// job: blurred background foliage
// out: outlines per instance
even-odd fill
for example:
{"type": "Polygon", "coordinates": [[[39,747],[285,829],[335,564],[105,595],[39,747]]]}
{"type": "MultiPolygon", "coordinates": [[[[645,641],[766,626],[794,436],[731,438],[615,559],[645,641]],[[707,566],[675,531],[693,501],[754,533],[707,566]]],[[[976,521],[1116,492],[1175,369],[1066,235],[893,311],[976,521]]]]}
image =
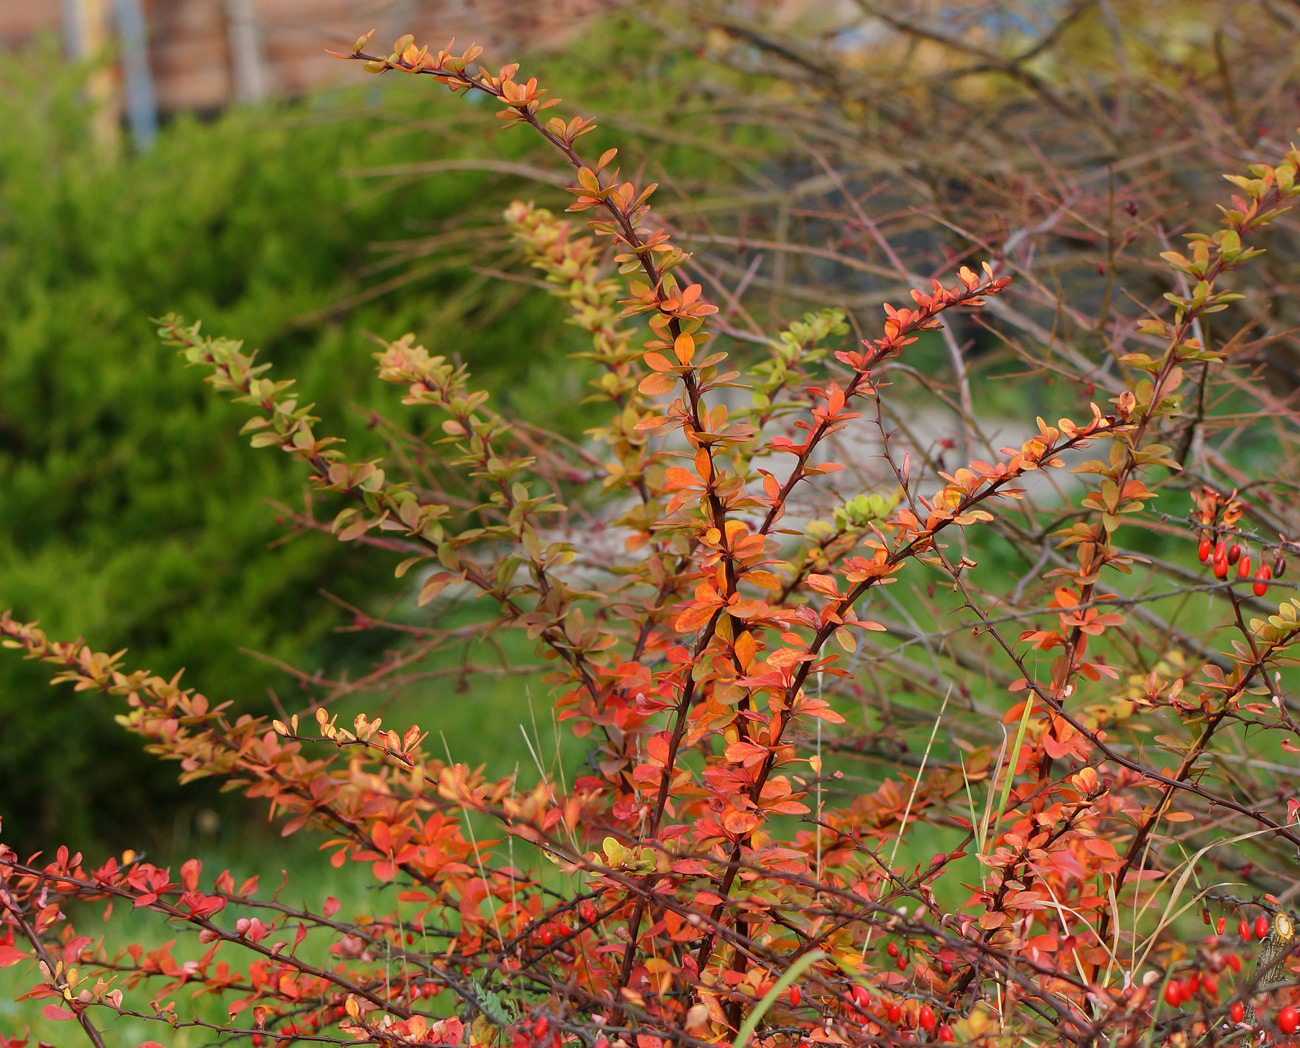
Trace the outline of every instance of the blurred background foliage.
{"type": "MultiPolygon", "coordinates": [[[[406,592],[386,559],[294,525],[270,503],[301,509],[305,485],[293,463],[251,451],[236,434],[245,412],[212,396],[156,339],[148,318],[174,310],[259,348],[278,376],[298,379],[304,399],[361,455],[384,450],[375,412],[402,419],[398,393],[375,382],[368,331],[392,339],[411,329],[430,346],[463,359],[499,404],[578,437],[587,422],[584,368],[553,364],[583,346],[558,305],[524,279],[499,280],[500,266],[514,267],[499,215],[513,197],[539,195],[562,208],[564,176],[525,134],[493,135],[491,117],[442,92],[385,79],[289,104],[231,110],[210,123],[183,117],[166,126],[151,153],[114,160],[96,150],[81,90],[88,69],[66,66],[50,41],[0,67],[0,520],[0,602],[59,636],[85,635],[101,650],[130,649],[130,662],[169,676],[184,667],[189,685],[250,712],[269,710],[271,689],[294,690],[292,677],[240,649],[332,676],[367,668],[384,641],[371,633],[337,632],[352,616],[319,593],[382,610],[406,592]]],[[[196,812],[209,833],[223,804],[200,784],[178,789],[175,766],[161,766],[112,724],[113,703],[50,688],[43,667],[0,659],[0,777],[5,839],[22,853],[68,841],[138,848],[190,830],[196,812]]],[[[627,78],[618,72],[653,45],[651,32],[618,34],[616,49],[563,60],[563,77],[578,95],[632,111],[670,106],[686,75],[627,78]]],[[[704,185],[723,185],[734,160],[720,160],[727,142],[683,139],[664,148],[658,160],[704,185]]],[[[471,756],[489,752],[482,735],[470,735],[471,756]]],[[[507,751],[525,749],[516,734],[505,732],[507,751]]]]}

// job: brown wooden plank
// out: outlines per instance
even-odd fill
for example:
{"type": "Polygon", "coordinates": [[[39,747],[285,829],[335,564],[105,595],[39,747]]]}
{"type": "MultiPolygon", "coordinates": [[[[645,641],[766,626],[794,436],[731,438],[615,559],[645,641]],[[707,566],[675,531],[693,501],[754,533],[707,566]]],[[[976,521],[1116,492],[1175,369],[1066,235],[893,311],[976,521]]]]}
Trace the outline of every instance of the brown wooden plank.
{"type": "Polygon", "coordinates": [[[42,31],[61,33],[62,22],[59,3],[10,2],[0,4],[0,45],[9,48],[20,46],[42,31]]]}
{"type": "MultiPolygon", "coordinates": [[[[270,83],[277,94],[293,96],[348,79],[356,72],[324,54],[324,48],[346,49],[361,32],[376,27],[375,51],[386,51],[401,32],[412,32],[418,41],[439,49],[455,37],[458,50],[477,42],[490,52],[484,58],[495,65],[509,61],[518,46],[552,43],[573,31],[600,0],[537,0],[531,5],[521,5],[515,0],[253,0],[259,38],[270,83]]],[[[212,109],[234,100],[227,14],[224,0],[143,0],[149,35],[149,57],[160,111],[191,108],[212,109]]],[[[51,0],[0,0],[0,46],[19,47],[42,29],[60,30],[59,5],[51,0]]]]}

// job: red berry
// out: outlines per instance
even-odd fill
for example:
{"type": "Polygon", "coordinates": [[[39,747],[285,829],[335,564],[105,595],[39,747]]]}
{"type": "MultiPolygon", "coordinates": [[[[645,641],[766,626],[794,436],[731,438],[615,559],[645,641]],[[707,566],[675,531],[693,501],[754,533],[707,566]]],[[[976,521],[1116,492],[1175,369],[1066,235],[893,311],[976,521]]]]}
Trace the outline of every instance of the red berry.
{"type": "Polygon", "coordinates": [[[1177,1007],[1181,1004],[1182,998],[1182,985],[1178,981],[1172,980],[1166,984],[1163,997],[1166,1003],[1172,1007],[1177,1007]]]}
{"type": "Polygon", "coordinates": [[[801,999],[801,988],[797,985],[792,985],[789,989],[789,1002],[791,1006],[799,1006],[801,999]]]}
{"type": "Polygon", "coordinates": [[[870,996],[865,987],[855,984],[850,991],[850,997],[851,1003],[857,1007],[861,1011],[865,1012],[870,1003],[870,996]]]}
{"type": "Polygon", "coordinates": [[[1245,579],[1251,576],[1252,558],[1248,555],[1241,558],[1237,565],[1237,573],[1239,578],[1245,579]]]}
{"type": "Polygon", "coordinates": [[[1212,566],[1215,577],[1221,580],[1227,578],[1228,566],[1226,556],[1221,557],[1217,553],[1213,560],[1212,566]]]}
{"type": "Polygon", "coordinates": [[[544,1038],[549,1028],[549,1019],[544,1015],[540,1015],[535,1021],[532,1028],[533,1036],[539,1039],[544,1038]]]}
{"type": "Polygon", "coordinates": [[[1202,538],[1199,544],[1198,551],[1198,557],[1201,563],[1205,563],[1209,560],[1212,552],[1213,546],[1210,539],[1206,538],[1202,538]]]}
{"type": "Polygon", "coordinates": [[[945,959],[941,964],[941,969],[945,975],[951,975],[954,969],[952,962],[945,959]]]}
{"type": "Polygon", "coordinates": [[[1234,972],[1240,972],[1242,967],[1241,958],[1235,954],[1229,954],[1226,960],[1227,966],[1234,972]]]}
{"type": "Polygon", "coordinates": [[[1215,543],[1212,556],[1213,555],[1214,560],[1226,558],[1226,548],[1224,542],[1220,540],[1215,543]]]}
{"type": "Polygon", "coordinates": [[[1199,974],[1192,974],[1185,983],[1184,999],[1189,999],[1200,991],[1201,979],[1199,974]]]}
{"type": "Polygon", "coordinates": [[[1229,1013],[1231,1018],[1234,1023],[1239,1023],[1243,1021],[1245,1012],[1244,1004],[1240,1001],[1235,1001],[1230,1005],[1229,1013]]]}
{"type": "Polygon", "coordinates": [[[1201,982],[1203,991],[1208,995],[1212,997],[1217,996],[1219,989],[1217,978],[1212,973],[1206,973],[1202,978],[1201,982]]]}
{"type": "Polygon", "coordinates": [[[887,953],[891,957],[897,958],[900,954],[900,950],[896,942],[890,942],[886,949],[887,953]]]}
{"type": "Polygon", "coordinates": [[[1280,553],[1273,562],[1272,571],[1273,577],[1281,579],[1284,576],[1286,568],[1286,560],[1280,553]]]}
{"type": "Polygon", "coordinates": [[[1216,930],[1217,934],[1222,935],[1225,933],[1226,927],[1226,917],[1221,916],[1217,919],[1216,926],[1216,930]]]}
{"type": "Polygon", "coordinates": [[[1248,941],[1251,939],[1250,927],[1245,920],[1240,920],[1238,926],[1238,934],[1243,940],[1248,941]]]}
{"type": "Polygon", "coordinates": [[[251,1038],[251,1042],[254,1048],[258,1048],[263,1042],[262,1034],[254,1033],[251,1038]]]}
{"type": "Polygon", "coordinates": [[[1229,564],[1236,564],[1241,554],[1241,548],[1238,543],[1234,542],[1228,548],[1226,553],[1229,564]]]}
{"type": "Polygon", "coordinates": [[[1263,564],[1259,568],[1255,575],[1256,581],[1253,585],[1253,591],[1256,596],[1261,597],[1265,595],[1268,588],[1265,582],[1272,577],[1272,572],[1267,564],[1263,564]]]}
{"type": "Polygon", "coordinates": [[[1254,923],[1254,933],[1255,937],[1262,940],[1268,936],[1270,928],[1270,922],[1267,916],[1261,914],[1256,919],[1254,923]]]}
{"type": "Polygon", "coordinates": [[[890,1023],[897,1024],[901,1017],[901,1006],[896,1002],[892,1002],[887,1006],[886,1013],[887,1018],[890,1023]]]}
{"type": "Polygon", "coordinates": [[[933,1009],[928,1004],[921,1007],[919,1013],[919,1024],[925,1031],[930,1032],[935,1028],[936,1022],[936,1018],[933,1009]]]}
{"type": "Polygon", "coordinates": [[[895,959],[895,965],[898,970],[902,971],[906,969],[908,963],[906,958],[900,956],[895,959]]]}
{"type": "Polygon", "coordinates": [[[1279,1010],[1276,1020],[1279,1030],[1283,1033],[1288,1035],[1296,1031],[1300,1024],[1300,1012],[1294,1006],[1286,1006],[1279,1010]]]}
{"type": "Polygon", "coordinates": [[[938,1028],[938,1039],[942,1042],[953,1042],[956,1036],[950,1025],[944,1024],[938,1028]]]}

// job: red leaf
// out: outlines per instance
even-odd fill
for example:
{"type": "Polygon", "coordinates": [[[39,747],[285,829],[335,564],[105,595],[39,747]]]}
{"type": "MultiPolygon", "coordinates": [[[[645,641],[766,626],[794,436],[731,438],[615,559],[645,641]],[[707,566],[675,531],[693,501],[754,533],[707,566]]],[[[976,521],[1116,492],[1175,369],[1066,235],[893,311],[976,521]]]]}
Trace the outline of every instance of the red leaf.
{"type": "Polygon", "coordinates": [[[12,946],[0,944],[0,968],[6,968],[14,965],[25,959],[31,959],[31,955],[25,953],[12,946]]]}

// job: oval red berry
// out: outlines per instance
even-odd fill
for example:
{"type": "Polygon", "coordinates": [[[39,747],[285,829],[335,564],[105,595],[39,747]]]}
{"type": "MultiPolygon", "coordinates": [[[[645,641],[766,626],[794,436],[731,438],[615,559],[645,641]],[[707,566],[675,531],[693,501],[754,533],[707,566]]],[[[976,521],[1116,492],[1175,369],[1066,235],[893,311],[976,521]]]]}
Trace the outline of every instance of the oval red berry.
{"type": "Polygon", "coordinates": [[[1234,1001],[1231,1005],[1229,1011],[1230,1016],[1233,1022],[1238,1023],[1243,1021],[1245,1012],[1244,1004],[1240,1001],[1234,1001]]]}
{"type": "Polygon", "coordinates": [[[1239,578],[1245,579],[1251,577],[1252,558],[1248,555],[1241,558],[1237,565],[1237,573],[1239,578]]]}
{"type": "Polygon", "coordinates": [[[1262,940],[1269,934],[1270,926],[1270,922],[1267,916],[1261,914],[1256,919],[1254,923],[1254,933],[1255,937],[1262,940]]]}
{"type": "Polygon", "coordinates": [[[1172,980],[1166,984],[1163,997],[1166,1003],[1172,1007],[1178,1007],[1182,999],[1182,988],[1179,982],[1172,980]]]}
{"type": "Polygon", "coordinates": [[[1200,541],[1198,548],[1198,557],[1201,563],[1206,563],[1210,558],[1214,546],[1208,538],[1205,538],[1200,541]]]}
{"type": "Polygon", "coordinates": [[[933,1009],[928,1005],[923,1005],[919,1012],[919,1024],[925,1031],[930,1032],[935,1028],[936,1022],[936,1018],[933,1009]]]}
{"type": "Polygon", "coordinates": [[[1288,1035],[1296,1031],[1300,1024],[1300,1012],[1294,1006],[1286,1006],[1279,1010],[1276,1021],[1280,1032],[1288,1035]]]}

